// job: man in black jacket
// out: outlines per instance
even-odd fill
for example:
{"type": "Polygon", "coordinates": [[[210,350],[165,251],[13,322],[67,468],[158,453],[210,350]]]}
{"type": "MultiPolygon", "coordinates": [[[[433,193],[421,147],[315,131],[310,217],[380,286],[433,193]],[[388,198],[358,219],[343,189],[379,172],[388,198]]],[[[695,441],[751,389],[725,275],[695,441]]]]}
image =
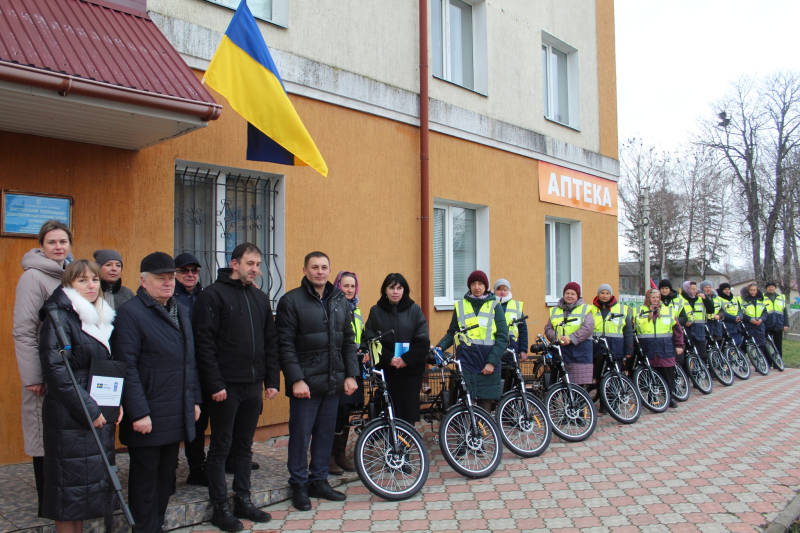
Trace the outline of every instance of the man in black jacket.
{"type": "Polygon", "coordinates": [[[261,250],[250,242],[236,247],[232,253],[231,268],[220,268],[217,281],[202,292],[195,303],[193,322],[198,365],[203,392],[212,397],[208,409],[212,427],[211,442],[206,464],[210,498],[214,508],[211,522],[222,530],[235,531],[243,529],[243,525],[236,517],[262,522],[270,521],[271,515],[255,508],[250,499],[250,481],[253,439],[262,405],[262,382],[269,400],[277,397],[279,386],[278,338],[268,296],[253,283],[260,274],[261,250]],[[229,453],[234,457],[234,513],[229,508],[225,475],[225,460],[229,453]]]}
{"type": "Polygon", "coordinates": [[[280,343],[280,364],[285,376],[286,392],[290,399],[288,466],[293,494],[293,506],[300,511],[311,510],[309,496],[336,501],[344,500],[346,495],[331,488],[327,480],[335,429],[336,416],[341,392],[351,395],[357,388],[356,378],[360,379],[360,371],[348,304],[343,292],[328,282],[330,267],[328,256],[321,252],[311,252],[305,259],[301,286],[286,293],[278,304],[277,321],[280,343]],[[310,468],[307,458],[310,443],[311,459],[310,468]]]}

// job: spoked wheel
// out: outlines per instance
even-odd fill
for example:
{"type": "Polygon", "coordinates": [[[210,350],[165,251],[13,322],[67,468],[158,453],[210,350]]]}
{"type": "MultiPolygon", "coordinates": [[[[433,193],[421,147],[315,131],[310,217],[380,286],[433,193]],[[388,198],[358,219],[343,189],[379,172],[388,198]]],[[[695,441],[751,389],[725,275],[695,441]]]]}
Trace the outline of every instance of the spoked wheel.
{"type": "Polygon", "coordinates": [[[627,424],[631,424],[637,421],[641,414],[641,403],[635,387],[631,381],[626,377],[614,373],[610,373],[601,379],[598,389],[601,402],[604,408],[613,418],[622,423],[627,424]]]}
{"type": "Polygon", "coordinates": [[[769,374],[770,368],[768,363],[765,357],[759,348],[754,343],[748,342],[746,345],[746,352],[755,370],[760,374],[765,376],[769,374]]]}
{"type": "Polygon", "coordinates": [[[525,394],[525,400],[527,404],[527,412],[523,400],[523,395],[518,391],[513,391],[506,394],[502,399],[496,410],[496,419],[501,431],[502,438],[504,445],[514,453],[523,457],[534,457],[539,455],[548,448],[552,436],[551,429],[544,412],[544,405],[531,394],[525,394]]]}
{"type": "Polygon", "coordinates": [[[710,394],[713,389],[713,384],[710,372],[709,371],[705,364],[703,364],[698,355],[694,354],[687,355],[688,374],[691,381],[698,390],[704,394],[710,394]]]}
{"type": "Polygon", "coordinates": [[[484,410],[477,406],[473,407],[477,428],[472,428],[471,420],[468,409],[465,405],[459,405],[450,409],[441,422],[439,433],[439,445],[448,464],[461,475],[471,478],[480,478],[488,476],[494,472],[499,465],[502,457],[502,448],[501,433],[494,419],[484,410]]]}
{"type": "Polygon", "coordinates": [[[588,393],[578,385],[572,385],[572,398],[570,398],[569,390],[565,384],[561,383],[550,388],[544,402],[548,419],[552,426],[554,433],[564,440],[572,442],[578,442],[587,439],[594,431],[597,421],[597,414],[593,403],[588,393]]]}
{"type": "Polygon", "coordinates": [[[529,382],[530,388],[530,392],[535,396],[541,400],[543,400],[545,395],[545,380],[546,366],[544,362],[540,361],[534,365],[532,378],[529,380],[526,377],[526,382],[529,382]]]}
{"type": "Polygon", "coordinates": [[[765,346],[767,354],[772,361],[773,364],[778,371],[782,372],[786,369],[781,355],[776,346],[771,338],[767,337],[765,346]]]}
{"type": "Polygon", "coordinates": [[[686,374],[681,365],[676,365],[675,370],[676,374],[675,379],[675,390],[673,397],[678,401],[682,402],[687,401],[690,395],[691,385],[689,379],[686,374]]]}
{"type": "Polygon", "coordinates": [[[645,366],[641,366],[634,371],[634,381],[644,404],[647,409],[655,413],[662,413],[668,409],[670,400],[670,392],[664,378],[652,369],[645,366]]]}
{"type": "Polygon", "coordinates": [[[742,380],[748,379],[751,375],[751,370],[750,365],[747,359],[737,346],[733,345],[729,345],[726,349],[726,354],[731,364],[732,370],[736,377],[742,380]]]}
{"type": "Polygon", "coordinates": [[[731,366],[726,357],[713,345],[708,349],[709,365],[709,369],[716,379],[722,384],[726,386],[731,386],[734,382],[734,375],[731,366]]]}
{"type": "Polygon", "coordinates": [[[393,450],[391,444],[389,422],[383,418],[372,421],[364,428],[356,444],[354,456],[357,472],[361,481],[373,494],[390,501],[404,500],[416,494],[424,485],[428,475],[429,468],[428,453],[423,439],[411,425],[401,420],[395,420],[396,436],[399,446],[399,450],[393,450]]]}

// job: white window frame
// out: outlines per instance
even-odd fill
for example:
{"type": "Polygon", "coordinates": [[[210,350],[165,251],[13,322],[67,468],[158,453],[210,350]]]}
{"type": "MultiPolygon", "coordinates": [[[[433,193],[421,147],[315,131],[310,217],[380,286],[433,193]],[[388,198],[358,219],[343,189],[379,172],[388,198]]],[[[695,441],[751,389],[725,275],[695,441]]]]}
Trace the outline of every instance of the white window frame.
{"type": "Polygon", "coordinates": [[[579,72],[578,50],[572,46],[547,33],[542,30],[542,47],[547,48],[546,60],[542,68],[546,69],[548,85],[547,90],[547,103],[543,101],[544,117],[548,120],[580,131],[580,105],[579,72]],[[553,48],[567,55],[568,118],[567,122],[556,120],[554,105],[554,82],[551,70],[551,58],[553,48]]]}
{"type": "MultiPolygon", "coordinates": [[[[557,305],[558,301],[561,297],[561,291],[564,287],[557,287],[556,265],[555,232],[555,222],[557,222],[570,225],[570,272],[571,278],[570,280],[582,285],[582,255],[581,232],[581,222],[579,221],[559,218],[555,217],[545,217],[546,230],[550,232],[550,257],[551,287],[545,287],[545,297],[546,305],[551,306],[557,305]]],[[[546,269],[543,276],[545,285],[547,285],[546,269]]],[[[546,254],[543,255],[546,261],[546,254]]]]}
{"type": "Polygon", "coordinates": [[[445,262],[446,267],[445,278],[445,296],[434,297],[434,306],[436,310],[452,310],[456,301],[460,300],[467,291],[466,285],[462,290],[453,287],[453,257],[452,208],[457,207],[476,210],[476,269],[484,271],[491,281],[490,269],[489,206],[438,199],[434,199],[434,209],[445,209],[447,213],[445,220],[446,243],[445,250],[446,257],[445,262]]]}
{"type": "MultiPolygon", "coordinates": [[[[441,47],[442,53],[442,66],[443,72],[440,74],[436,73],[432,61],[431,71],[434,77],[448,82],[483,95],[488,95],[488,55],[487,32],[487,0],[460,0],[472,6],[472,36],[473,58],[473,87],[468,87],[454,82],[452,78],[452,67],[450,39],[450,0],[441,0],[441,17],[442,25],[440,32],[442,39],[441,47]]],[[[431,43],[434,37],[434,31],[431,27],[431,43]]],[[[432,43],[431,49],[432,53],[435,48],[432,43]]],[[[433,2],[430,9],[434,9],[433,2]]]]}
{"type": "MultiPolygon", "coordinates": [[[[288,6],[289,0],[272,0],[272,10],[271,14],[257,13],[253,9],[248,2],[248,6],[256,19],[262,20],[288,29],[288,6]]],[[[204,0],[207,2],[234,10],[238,8],[241,0],[204,0]]]]}

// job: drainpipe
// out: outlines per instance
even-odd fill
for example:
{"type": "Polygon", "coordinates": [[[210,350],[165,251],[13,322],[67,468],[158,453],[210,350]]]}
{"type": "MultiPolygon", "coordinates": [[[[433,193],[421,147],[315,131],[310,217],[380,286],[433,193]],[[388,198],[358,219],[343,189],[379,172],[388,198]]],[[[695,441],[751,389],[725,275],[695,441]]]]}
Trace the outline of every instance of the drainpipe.
{"type": "Polygon", "coordinates": [[[429,98],[428,93],[429,75],[428,52],[428,0],[419,0],[419,38],[420,66],[419,70],[420,82],[420,191],[421,251],[420,255],[421,265],[421,307],[426,318],[430,320],[432,311],[431,282],[431,220],[432,204],[430,186],[429,163],[429,98]]]}

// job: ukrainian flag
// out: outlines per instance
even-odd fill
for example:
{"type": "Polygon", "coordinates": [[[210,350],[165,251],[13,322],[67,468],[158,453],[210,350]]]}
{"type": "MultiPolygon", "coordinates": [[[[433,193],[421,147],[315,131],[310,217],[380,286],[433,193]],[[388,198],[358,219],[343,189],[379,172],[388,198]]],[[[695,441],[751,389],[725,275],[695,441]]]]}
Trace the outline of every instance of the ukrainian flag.
{"type": "Polygon", "coordinates": [[[246,1],[242,0],[205,74],[205,82],[227,99],[233,109],[248,121],[248,136],[247,159],[290,165],[306,165],[312,167],[324,176],[328,174],[327,165],[289,99],[281,78],[246,1]]]}

